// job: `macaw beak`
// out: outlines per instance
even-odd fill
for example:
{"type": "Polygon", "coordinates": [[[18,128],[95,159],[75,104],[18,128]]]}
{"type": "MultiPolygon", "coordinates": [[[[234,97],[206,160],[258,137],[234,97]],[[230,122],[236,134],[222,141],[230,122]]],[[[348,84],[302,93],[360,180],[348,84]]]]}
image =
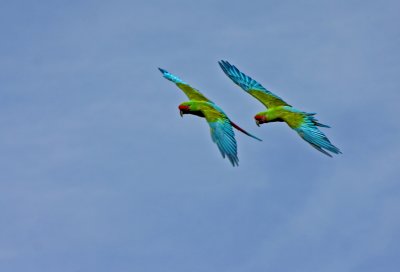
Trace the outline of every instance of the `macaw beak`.
{"type": "Polygon", "coordinates": [[[180,116],[183,117],[183,112],[184,111],[180,110],[180,116]]]}
{"type": "Polygon", "coordinates": [[[257,126],[258,126],[259,128],[260,124],[259,120],[255,120],[257,126]]]}

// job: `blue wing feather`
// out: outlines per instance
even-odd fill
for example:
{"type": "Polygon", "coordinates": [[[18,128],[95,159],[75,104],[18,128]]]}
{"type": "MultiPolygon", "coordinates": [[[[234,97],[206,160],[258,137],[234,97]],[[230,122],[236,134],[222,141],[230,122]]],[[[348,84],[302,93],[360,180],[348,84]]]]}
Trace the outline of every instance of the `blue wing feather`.
{"type": "Polygon", "coordinates": [[[177,84],[178,83],[187,84],[181,80],[181,79],[165,70],[161,68],[158,68],[161,72],[163,75],[163,77],[177,84]]]}
{"type": "Polygon", "coordinates": [[[213,142],[217,145],[220,152],[223,158],[227,157],[233,166],[238,166],[239,160],[237,154],[237,145],[233,129],[230,123],[229,119],[224,119],[219,121],[213,122],[209,122],[210,129],[211,135],[213,142]]]}
{"type": "Polygon", "coordinates": [[[339,148],[338,148],[331,143],[324,133],[317,128],[317,126],[324,127],[329,127],[329,126],[318,123],[316,119],[310,114],[304,114],[304,123],[299,127],[294,129],[302,138],[319,151],[323,153],[328,156],[332,157],[333,156],[324,150],[326,150],[336,154],[340,154],[342,153],[339,148]]]}
{"type": "Polygon", "coordinates": [[[236,84],[248,93],[251,90],[258,90],[283,101],[280,97],[269,91],[265,88],[259,83],[250,77],[243,73],[236,67],[228,62],[223,60],[222,60],[218,62],[221,68],[228,77],[236,84]]]}

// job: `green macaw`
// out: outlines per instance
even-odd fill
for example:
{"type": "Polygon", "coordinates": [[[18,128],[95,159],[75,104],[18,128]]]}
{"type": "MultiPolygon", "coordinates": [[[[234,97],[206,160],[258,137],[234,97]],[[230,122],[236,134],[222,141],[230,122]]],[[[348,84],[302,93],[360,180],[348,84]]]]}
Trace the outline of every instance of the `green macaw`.
{"type": "Polygon", "coordinates": [[[261,140],[238,126],[230,120],[223,110],[197,90],[170,73],[163,69],[159,68],[164,77],[177,85],[186,95],[190,99],[188,102],[184,102],[179,105],[180,115],[190,114],[205,118],[210,127],[211,137],[213,141],[218,147],[224,159],[226,155],[233,166],[238,166],[237,145],[233,129],[234,128],[251,137],[260,141],[261,140]]]}
{"type": "Polygon", "coordinates": [[[219,64],[226,75],[235,83],[248,93],[254,97],[267,107],[267,111],[260,112],[255,115],[256,124],[259,126],[260,124],[272,122],[285,122],[294,130],[306,141],[317,150],[331,157],[333,156],[326,151],[329,151],[336,154],[340,154],[342,152],[337,147],[332,144],[322,131],[319,130],[318,127],[324,127],[329,128],[329,126],[319,123],[314,117],[315,113],[309,113],[298,110],[294,108],[278,96],[269,91],[256,81],[240,71],[233,65],[226,61],[221,60],[219,64]]]}

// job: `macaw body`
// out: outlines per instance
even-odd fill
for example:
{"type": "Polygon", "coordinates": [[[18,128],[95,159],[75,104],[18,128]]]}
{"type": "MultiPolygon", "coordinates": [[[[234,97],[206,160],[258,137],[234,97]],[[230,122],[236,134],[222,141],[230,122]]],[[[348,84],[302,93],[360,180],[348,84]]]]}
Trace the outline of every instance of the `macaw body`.
{"type": "Polygon", "coordinates": [[[191,100],[181,103],[178,107],[180,111],[180,115],[189,114],[195,115],[206,119],[210,127],[211,138],[218,147],[223,158],[227,157],[233,166],[238,166],[237,145],[233,128],[234,128],[253,138],[261,141],[260,139],[244,130],[231,121],[221,108],[198,91],[177,77],[160,68],[159,69],[165,78],[175,83],[187,96],[191,100]]]}
{"type": "Polygon", "coordinates": [[[332,144],[323,132],[318,129],[318,127],[324,127],[329,128],[329,126],[319,123],[317,119],[314,118],[315,113],[308,113],[297,109],[286,103],[283,99],[264,88],[263,86],[253,79],[240,71],[233,65],[226,61],[220,61],[219,64],[226,75],[235,83],[248,93],[254,97],[267,107],[267,110],[256,114],[254,117],[257,125],[273,122],[285,122],[291,128],[296,131],[299,135],[303,139],[316,149],[328,156],[332,156],[328,151],[339,155],[341,152],[337,147],[332,144]]]}

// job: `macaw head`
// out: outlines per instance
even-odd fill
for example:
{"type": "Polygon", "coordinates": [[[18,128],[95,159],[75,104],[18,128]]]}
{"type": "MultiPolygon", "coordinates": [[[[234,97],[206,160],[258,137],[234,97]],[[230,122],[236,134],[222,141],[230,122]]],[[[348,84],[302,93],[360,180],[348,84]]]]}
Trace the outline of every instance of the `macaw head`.
{"type": "Polygon", "coordinates": [[[180,113],[180,114],[182,118],[184,114],[190,114],[191,109],[190,108],[190,104],[189,102],[185,102],[183,103],[178,106],[180,113]]]}
{"type": "Polygon", "coordinates": [[[184,114],[188,114],[195,115],[200,117],[204,117],[204,115],[200,107],[197,102],[191,101],[187,101],[189,102],[185,102],[181,103],[178,107],[180,112],[180,114],[182,118],[184,114]]]}
{"type": "Polygon", "coordinates": [[[266,123],[268,122],[266,113],[264,112],[263,112],[256,114],[254,117],[255,121],[257,126],[260,126],[260,124],[266,123]]]}

